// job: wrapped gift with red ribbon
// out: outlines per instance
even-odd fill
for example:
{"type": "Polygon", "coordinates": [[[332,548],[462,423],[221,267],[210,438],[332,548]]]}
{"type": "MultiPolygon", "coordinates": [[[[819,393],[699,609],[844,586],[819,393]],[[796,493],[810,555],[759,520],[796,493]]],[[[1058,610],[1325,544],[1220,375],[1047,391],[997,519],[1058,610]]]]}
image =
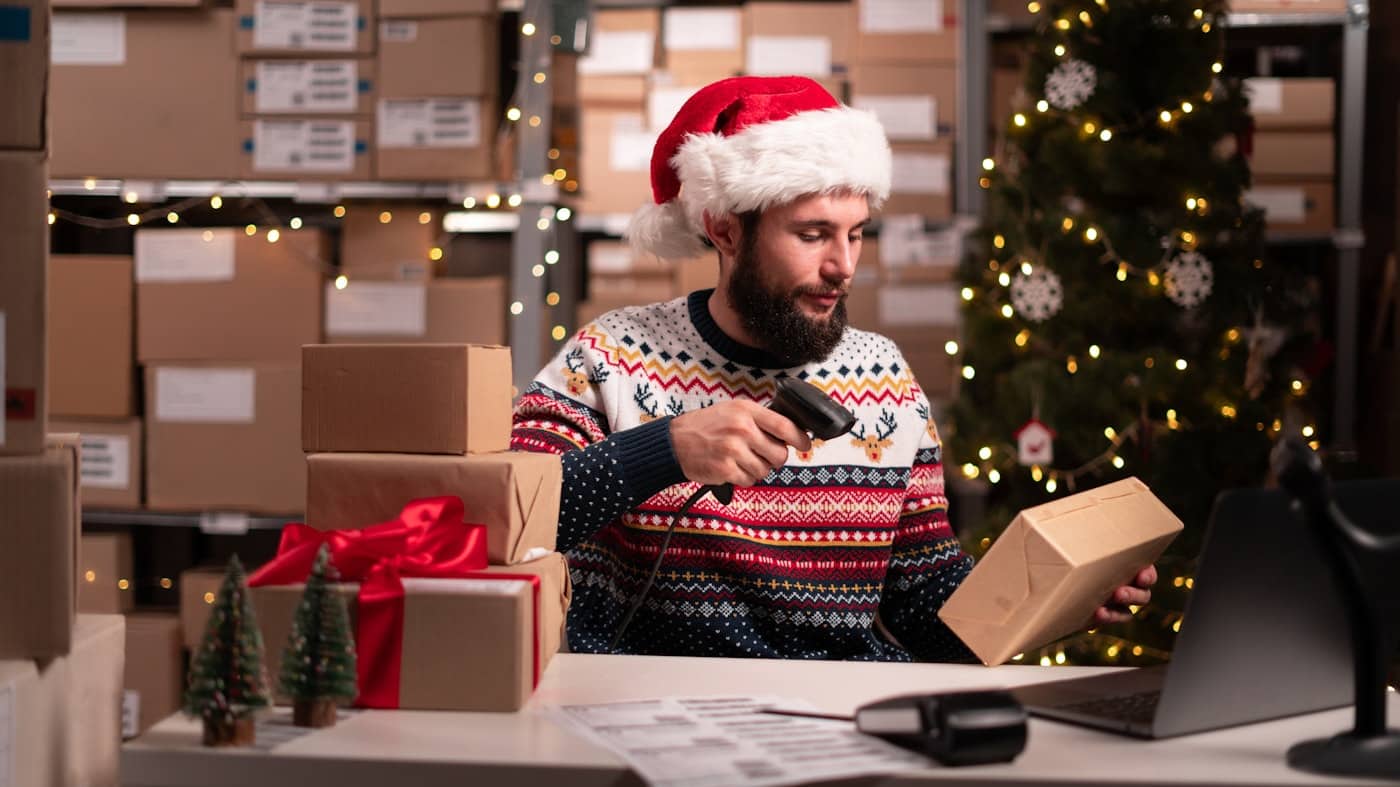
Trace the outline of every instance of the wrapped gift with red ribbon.
{"type": "Polygon", "coordinates": [[[305,581],[318,550],[325,543],[342,582],[358,584],[355,603],[349,604],[358,648],[359,707],[479,711],[513,711],[523,706],[559,644],[569,596],[567,567],[559,554],[509,568],[487,566],[486,528],[465,522],[463,503],[456,496],[421,499],[408,504],[396,519],[354,530],[319,531],[298,523],[284,527],[277,555],[249,578],[269,652],[268,664],[275,674],[305,581]]]}

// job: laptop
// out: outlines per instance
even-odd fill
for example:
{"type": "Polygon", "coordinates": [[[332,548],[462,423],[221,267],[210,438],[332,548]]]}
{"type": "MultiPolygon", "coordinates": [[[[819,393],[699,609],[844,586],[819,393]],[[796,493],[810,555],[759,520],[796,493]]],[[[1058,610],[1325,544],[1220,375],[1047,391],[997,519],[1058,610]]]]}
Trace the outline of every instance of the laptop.
{"type": "MultiPolygon", "coordinates": [[[[1033,715],[1143,738],[1171,737],[1349,705],[1354,699],[1352,648],[1345,610],[1317,541],[1301,514],[1291,511],[1291,498],[1281,490],[1237,490],[1221,493],[1213,507],[1192,594],[1169,663],[1085,678],[1031,685],[1011,690],[1033,715]]],[[[1400,496],[1399,480],[1341,482],[1334,485],[1336,504],[1361,527],[1388,533],[1400,496]]]]}

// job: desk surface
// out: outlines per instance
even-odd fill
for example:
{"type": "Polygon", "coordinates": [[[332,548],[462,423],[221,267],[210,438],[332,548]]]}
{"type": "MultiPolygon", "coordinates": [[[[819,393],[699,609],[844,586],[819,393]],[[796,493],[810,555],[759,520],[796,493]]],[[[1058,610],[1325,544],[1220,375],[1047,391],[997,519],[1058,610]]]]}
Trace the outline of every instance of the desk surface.
{"type": "MultiPolygon", "coordinates": [[[[210,750],[199,746],[199,723],[175,715],[122,749],[122,780],[129,787],[301,787],[308,784],[366,787],[407,784],[429,787],[466,784],[559,785],[639,784],[639,779],[614,755],[561,726],[549,715],[549,706],[672,696],[768,694],[804,699],[829,712],[849,713],[860,704],[892,694],[1011,686],[1103,672],[1100,668],[1011,666],[989,669],[980,666],[669,658],[561,654],[553,660],[530,704],[518,714],[483,714],[369,710],[268,750],[210,750]]],[[[940,768],[857,783],[910,783],[955,780],[985,784],[1190,784],[1199,785],[1388,784],[1308,775],[1287,768],[1283,754],[1293,742],[1337,733],[1351,726],[1350,708],[1162,741],[1146,742],[1033,718],[1026,751],[1012,764],[958,769],[940,768]]],[[[1400,719],[1400,696],[1389,695],[1391,722],[1400,719]]]]}

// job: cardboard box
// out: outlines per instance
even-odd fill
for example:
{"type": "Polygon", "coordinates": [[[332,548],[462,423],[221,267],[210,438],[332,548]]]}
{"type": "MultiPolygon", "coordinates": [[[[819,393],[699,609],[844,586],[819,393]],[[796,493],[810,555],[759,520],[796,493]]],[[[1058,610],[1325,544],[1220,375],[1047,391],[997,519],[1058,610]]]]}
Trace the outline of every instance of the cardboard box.
{"type": "Polygon", "coordinates": [[[57,787],[107,787],[119,784],[124,622],[120,615],[83,615],[76,618],[72,654],[38,666],[33,660],[0,661],[0,686],[7,687],[7,727],[6,776],[13,785],[43,785],[57,787]]]}
{"type": "Polygon", "coordinates": [[[379,99],[376,116],[374,170],[376,179],[430,181],[488,179],[494,177],[496,110],[492,99],[472,96],[410,97],[389,97],[386,93],[379,99]]]}
{"type": "Polygon", "coordinates": [[[241,112],[245,115],[295,115],[372,116],[378,91],[377,62],[369,57],[319,60],[259,59],[242,61],[240,67],[242,91],[241,112]]]}
{"type": "Polygon", "coordinates": [[[891,143],[933,141],[939,136],[952,134],[956,131],[958,87],[957,66],[945,64],[868,65],[863,63],[852,68],[851,87],[851,106],[872,111],[881,119],[891,143]]]}
{"type": "Polygon", "coordinates": [[[577,106],[579,101],[579,83],[577,69],[578,55],[570,52],[555,51],[552,55],[552,72],[549,76],[552,92],[552,103],[556,109],[563,107],[573,108],[577,106]]]}
{"type": "Polygon", "coordinates": [[[742,8],[738,5],[707,7],[666,7],[662,12],[664,68],[683,82],[702,85],[742,73],[745,63],[742,8]]]}
{"type": "Polygon", "coordinates": [[[369,180],[372,176],[371,146],[372,124],[367,120],[288,117],[284,118],[261,118],[240,123],[237,145],[240,152],[238,163],[239,177],[246,179],[291,179],[324,181],[369,180]]]}
{"type": "Polygon", "coordinates": [[[7,75],[0,83],[0,106],[6,109],[0,113],[0,149],[19,149],[42,150],[47,146],[46,111],[46,96],[50,56],[50,24],[48,3],[44,0],[8,0],[0,12],[0,62],[0,73],[7,75]]]}
{"type": "Polygon", "coordinates": [[[1128,478],[1022,511],[943,606],[938,615],[987,666],[1000,665],[1017,653],[1052,642],[1080,630],[1115,588],[1126,583],[1143,567],[1153,563],[1183,528],[1181,521],[1137,478],[1128,478]]]}
{"type": "Polygon", "coordinates": [[[227,366],[159,364],[146,367],[147,506],[153,510],[257,512],[282,515],[303,510],[306,467],[296,438],[300,431],[300,369],[298,365],[262,364],[251,366],[227,366]]]}
{"type": "Polygon", "coordinates": [[[78,477],[79,450],[76,435],[50,435],[44,453],[34,456],[0,458],[0,574],[12,592],[0,593],[0,658],[46,659],[69,653],[73,642],[72,633],[77,607],[76,571],[81,517],[78,477]]]}
{"type": "Polygon", "coordinates": [[[849,2],[749,2],[744,7],[745,73],[756,75],[802,75],[814,77],[828,77],[843,70],[853,61],[852,8],[849,2]]]}
{"type": "Polygon", "coordinates": [[[910,3],[899,0],[857,0],[854,4],[854,61],[871,64],[881,63],[936,62],[955,64],[960,60],[960,45],[961,31],[958,24],[957,4],[948,2],[930,2],[910,3]]]}
{"type": "Polygon", "coordinates": [[[235,9],[238,16],[238,30],[234,40],[238,55],[287,55],[304,56],[360,54],[370,55],[374,53],[375,14],[372,0],[281,0],[277,2],[262,0],[236,0],[235,9]]]}
{"type": "Polygon", "coordinates": [[[660,10],[656,8],[611,8],[594,11],[588,55],[578,58],[581,98],[586,100],[583,82],[587,77],[624,75],[645,76],[659,63],[661,19],[660,10]]]}
{"type": "Polygon", "coordinates": [[[315,343],[320,339],[322,283],[329,255],[326,236],[318,230],[283,231],[277,243],[269,243],[265,232],[251,238],[236,228],[212,229],[165,229],[137,230],[135,245],[135,275],[137,294],[137,359],[144,364],[171,361],[259,361],[298,362],[301,345],[315,343]]]}
{"type": "Polygon", "coordinates": [[[899,283],[946,284],[956,281],[958,268],[963,256],[963,239],[966,229],[957,226],[928,230],[923,216],[887,215],[882,217],[880,237],[866,236],[861,253],[861,267],[872,274],[872,287],[899,283]]]}
{"type": "Polygon", "coordinates": [[[945,137],[929,143],[892,143],[892,170],[891,193],[880,212],[885,215],[918,214],[930,220],[949,220],[953,214],[953,141],[945,137]]]}
{"type": "Polygon", "coordinates": [[[464,454],[503,451],[509,447],[511,420],[511,351],[506,347],[459,344],[317,345],[303,348],[302,445],[305,452],[348,451],[464,454]]]}
{"type": "Polygon", "coordinates": [[[50,423],[51,432],[80,435],[81,455],[80,484],[84,506],[88,509],[137,509],[141,508],[143,471],[143,443],[142,422],[139,417],[115,421],[77,420],[56,419],[50,423]]]}
{"type": "Polygon", "coordinates": [[[180,620],[178,613],[143,612],[126,615],[124,688],[122,723],[122,738],[132,738],[143,733],[158,722],[180,710],[185,681],[180,620]]]}
{"type": "Polygon", "coordinates": [[[493,0],[379,0],[379,13],[381,17],[390,18],[400,17],[417,18],[469,15],[490,15],[496,13],[497,5],[493,0]]]}
{"type": "Polygon", "coordinates": [[[715,257],[707,255],[695,259],[673,262],[673,273],[675,280],[675,292],[679,295],[684,296],[699,290],[714,289],[718,284],[718,263],[715,257]]]}
{"type": "Polygon", "coordinates": [[[395,98],[426,98],[446,96],[494,97],[499,88],[499,33],[496,16],[458,16],[446,18],[414,19],[386,19],[380,22],[379,65],[381,96],[395,98]]]}
{"type": "Polygon", "coordinates": [[[649,93],[649,82],[647,77],[642,75],[624,75],[580,73],[577,78],[578,102],[588,108],[597,109],[601,108],[640,111],[645,108],[649,93]]]}
{"type": "Polygon", "coordinates": [[[55,255],[49,258],[48,319],[49,412],[54,415],[90,418],[125,418],[132,414],[134,381],[133,366],[133,264],[130,256],[97,256],[55,255]]]}
{"type": "Polygon", "coordinates": [[[443,279],[426,283],[353,281],[343,290],[327,285],[326,342],[333,344],[403,343],[506,344],[505,328],[507,295],[506,280],[500,276],[474,279],[443,279]]]}
{"type": "Polygon", "coordinates": [[[223,567],[199,567],[182,571],[179,576],[179,623],[182,644],[186,650],[195,651],[200,647],[212,608],[226,571],[223,567]]]}
{"type": "Polygon", "coordinates": [[[56,39],[50,91],[51,170],[55,178],[131,178],[225,180],[238,176],[238,66],[230,44],[234,31],[234,14],[228,9],[186,10],[54,14],[54,30],[63,37],[56,39]]]}
{"type": "Polygon", "coordinates": [[[406,505],[416,499],[438,496],[459,496],[466,506],[466,521],[488,526],[488,552],[492,564],[510,565],[530,560],[539,550],[554,550],[562,482],[559,458],[549,453],[503,452],[463,456],[451,456],[325,453],[308,455],[307,524],[319,530],[354,529],[395,519],[406,505]]]}
{"type": "Polygon", "coordinates": [[[585,107],[582,112],[582,130],[580,172],[579,180],[583,186],[577,206],[578,212],[585,215],[621,213],[629,215],[651,200],[650,163],[657,133],[649,129],[643,113],[585,107]]]}
{"type": "Polygon", "coordinates": [[[1346,0],[1231,0],[1230,11],[1238,13],[1342,13],[1347,11],[1346,0]]]}
{"type": "Polygon", "coordinates": [[[671,265],[652,254],[635,252],[628,242],[616,240],[594,240],[587,244],[587,270],[592,275],[620,275],[665,274],[669,273],[671,265]]]}
{"type": "Polygon", "coordinates": [[[668,301],[680,294],[676,289],[674,277],[667,271],[631,274],[603,274],[590,276],[588,282],[589,298],[614,299],[629,299],[632,303],[640,305],[668,301]]]}
{"type": "Polygon", "coordinates": [[[81,536],[78,569],[78,608],[80,613],[122,614],[131,610],[134,604],[132,541],[129,532],[87,533],[81,536]]]}
{"type": "Polygon", "coordinates": [[[1250,99],[1250,108],[1256,127],[1261,129],[1296,128],[1332,129],[1335,120],[1336,84],[1332,78],[1272,78],[1257,77],[1244,80],[1250,99]]]}
{"type": "Polygon", "coordinates": [[[0,392],[4,406],[0,419],[0,455],[37,454],[43,450],[47,409],[46,364],[46,321],[45,308],[49,230],[45,224],[47,177],[43,153],[0,152],[0,217],[0,236],[5,239],[4,263],[0,265],[0,392]]]}
{"type": "Polygon", "coordinates": [[[443,237],[440,210],[434,207],[384,203],[350,204],[341,222],[340,270],[353,281],[378,280],[423,281],[434,277],[437,265],[433,258],[435,248],[440,259],[447,239],[443,237]]]}
{"type": "Polygon", "coordinates": [[[1295,233],[1331,233],[1336,227],[1335,202],[1335,184],[1330,180],[1311,181],[1299,179],[1274,179],[1260,178],[1243,196],[1244,201],[1265,210],[1267,227],[1270,232],[1295,233]]]}
{"type": "MultiPolygon", "coordinates": [[[[469,579],[403,579],[405,589],[401,671],[398,704],[399,709],[508,712],[520,709],[533,693],[537,664],[541,675],[558,649],[571,593],[567,565],[562,555],[554,553],[530,563],[506,567],[488,567],[469,579]],[[538,577],[538,593],[530,580],[516,577],[538,577]]],[[[253,587],[252,591],[267,652],[268,673],[277,675],[304,585],[253,587]]],[[[334,586],[346,598],[353,631],[356,621],[358,585],[345,583],[334,586]]],[[[290,699],[275,693],[276,702],[290,699]]]]}
{"type": "Polygon", "coordinates": [[[1281,176],[1315,178],[1332,177],[1335,173],[1336,146],[1334,133],[1330,131],[1262,131],[1255,134],[1250,162],[1252,173],[1258,177],[1281,176]]]}

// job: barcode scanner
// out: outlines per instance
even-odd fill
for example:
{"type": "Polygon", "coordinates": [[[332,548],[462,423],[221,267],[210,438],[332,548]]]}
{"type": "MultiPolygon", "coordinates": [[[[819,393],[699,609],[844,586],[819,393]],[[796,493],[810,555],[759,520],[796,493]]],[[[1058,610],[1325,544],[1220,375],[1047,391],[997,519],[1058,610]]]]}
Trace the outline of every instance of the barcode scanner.
{"type": "MultiPolygon", "coordinates": [[[[849,432],[854,426],[856,419],[854,414],[830,398],[817,387],[804,381],[788,377],[777,378],[777,390],[767,408],[789,419],[799,428],[815,439],[830,440],[849,432]]],[[[680,519],[707,493],[723,506],[731,503],[734,491],[732,483],[701,486],[675,513],[666,532],[651,572],[645,584],[618,627],[609,646],[609,651],[615,651],[628,625],[643,603],[655,580],[672,536],[680,519]]]]}

